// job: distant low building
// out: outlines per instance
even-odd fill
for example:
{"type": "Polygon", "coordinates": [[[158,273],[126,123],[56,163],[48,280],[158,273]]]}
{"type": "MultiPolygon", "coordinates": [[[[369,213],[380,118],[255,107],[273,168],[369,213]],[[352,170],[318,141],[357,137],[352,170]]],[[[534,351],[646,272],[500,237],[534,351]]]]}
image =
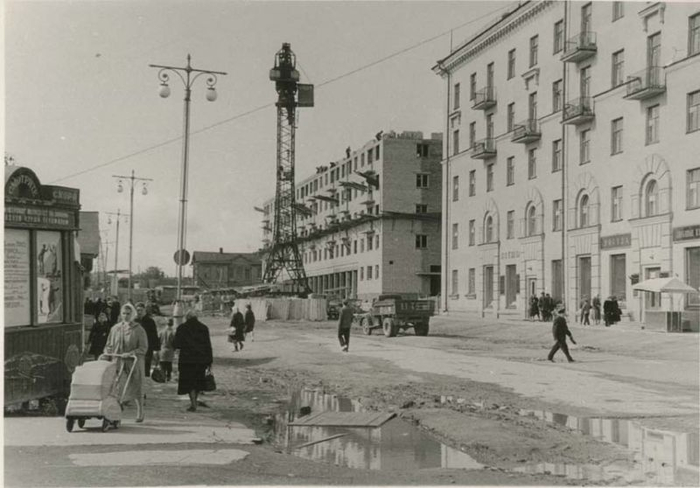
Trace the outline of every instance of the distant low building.
{"type": "Polygon", "coordinates": [[[194,284],[204,289],[212,289],[254,285],[261,282],[262,272],[262,264],[261,259],[257,253],[224,253],[221,247],[218,252],[212,252],[194,251],[192,260],[194,284]]]}
{"type": "Polygon", "coordinates": [[[90,274],[93,270],[94,266],[94,260],[98,257],[100,248],[99,217],[99,212],[95,211],[80,211],[80,229],[77,234],[77,239],[80,249],[80,261],[84,271],[84,277],[83,288],[86,289],[90,286],[90,274]]]}

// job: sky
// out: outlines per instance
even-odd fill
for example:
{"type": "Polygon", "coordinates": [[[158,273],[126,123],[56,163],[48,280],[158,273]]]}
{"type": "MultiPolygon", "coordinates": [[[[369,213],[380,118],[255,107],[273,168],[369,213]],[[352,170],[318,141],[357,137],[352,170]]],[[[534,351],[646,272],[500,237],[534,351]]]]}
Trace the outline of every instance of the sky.
{"type": "MultiPolygon", "coordinates": [[[[171,77],[171,97],[159,98],[158,71],[148,64],[184,66],[189,53],[194,68],[228,72],[217,83],[218,100],[207,102],[205,80],[200,78],[192,89],[187,228],[188,251],[256,252],[261,246],[261,214],[253,209],[275,195],[276,116],[274,83],[268,80],[276,52],[288,41],[296,56],[302,82],[315,84],[315,108],[301,108],[296,135],[296,172],[298,181],[312,174],[317,166],[343,158],[346,147],[358,148],[382,131],[420,130],[426,134],[444,131],[445,81],[431,71],[436,61],[512,6],[514,2],[329,1],[325,2],[193,1],[5,1],[5,151],[20,165],[33,169],[42,183],[80,188],[82,210],[100,212],[100,226],[109,269],[114,269],[115,218],[109,225],[107,212],[129,214],[129,182],[123,180],[124,192],[118,194],[116,174],[150,178],[145,196],[140,183],[135,187],[133,217],[133,273],[154,265],[174,277],[182,156],[184,90],[181,82],[171,77]]],[[[120,221],[118,269],[128,266],[129,223],[120,221]]]]}

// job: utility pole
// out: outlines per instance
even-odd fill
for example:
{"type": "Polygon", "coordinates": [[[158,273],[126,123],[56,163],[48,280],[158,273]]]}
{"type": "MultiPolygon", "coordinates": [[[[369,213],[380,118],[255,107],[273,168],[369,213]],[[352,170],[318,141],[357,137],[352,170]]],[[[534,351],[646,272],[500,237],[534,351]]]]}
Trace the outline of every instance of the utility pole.
{"type": "Polygon", "coordinates": [[[293,283],[296,291],[305,295],[311,292],[297,243],[295,197],[295,147],[296,107],[313,107],[313,85],[299,83],[299,73],[296,69],[296,59],[289,43],[283,43],[282,48],[276,55],[274,68],[270,71],[270,80],[274,81],[278,95],[277,108],[277,140],[276,185],[273,232],[273,239],[266,258],[263,282],[268,283],[276,282],[285,268],[293,283]]]}
{"type": "MultiPolygon", "coordinates": [[[[111,287],[110,294],[118,297],[118,262],[119,240],[119,230],[120,222],[121,218],[128,218],[128,216],[121,214],[120,209],[118,209],[117,213],[113,213],[107,212],[107,215],[116,217],[116,236],[115,243],[114,274],[111,287]]],[[[111,216],[108,221],[108,223],[111,224],[111,216]]]]}

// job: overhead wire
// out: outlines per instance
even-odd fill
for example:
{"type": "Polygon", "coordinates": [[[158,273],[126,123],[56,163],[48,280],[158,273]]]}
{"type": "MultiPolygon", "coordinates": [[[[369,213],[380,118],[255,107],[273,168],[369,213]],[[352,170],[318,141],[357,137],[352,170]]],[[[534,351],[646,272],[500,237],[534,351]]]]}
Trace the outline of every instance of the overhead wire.
{"type": "MultiPolygon", "coordinates": [[[[316,88],[320,88],[378,65],[400,55],[420,47],[444,36],[449,34],[451,36],[454,30],[459,29],[504,10],[512,8],[512,4],[507,2],[506,6],[499,8],[481,16],[477,17],[441,33],[422,40],[414,44],[369,63],[319,83],[316,88]]],[[[162,142],[133,152],[128,154],[105,162],[75,173],[64,176],[51,182],[56,183],[79,176],[165,146],[181,140],[183,135],[162,142]]],[[[190,132],[190,136],[196,135],[255,113],[267,108],[274,106],[274,101],[222,120],[190,132]]]]}

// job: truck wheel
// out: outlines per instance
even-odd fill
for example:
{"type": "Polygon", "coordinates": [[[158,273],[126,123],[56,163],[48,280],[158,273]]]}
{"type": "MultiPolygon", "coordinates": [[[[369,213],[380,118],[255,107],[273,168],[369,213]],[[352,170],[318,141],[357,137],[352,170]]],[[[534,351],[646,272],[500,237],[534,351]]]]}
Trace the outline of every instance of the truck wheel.
{"type": "Polygon", "coordinates": [[[418,336],[427,336],[429,332],[429,323],[428,321],[425,321],[414,324],[414,328],[415,334],[418,336]]]}
{"type": "Polygon", "coordinates": [[[85,420],[84,418],[80,418],[79,420],[78,418],[78,424],[79,428],[83,429],[85,424],[85,420]]]}
{"type": "Polygon", "coordinates": [[[103,420],[101,431],[102,429],[102,432],[106,432],[110,429],[111,425],[111,422],[105,418],[103,420]]]}
{"type": "Polygon", "coordinates": [[[365,317],[361,319],[361,325],[364,335],[371,335],[372,331],[370,320],[369,318],[365,317]]]}
{"type": "Polygon", "coordinates": [[[382,323],[383,327],[384,335],[387,337],[393,337],[397,335],[398,328],[395,323],[393,318],[388,317],[384,318],[382,323]]]}
{"type": "Polygon", "coordinates": [[[68,418],[66,421],[66,429],[69,433],[72,432],[75,422],[76,421],[72,418],[68,418]]]}

